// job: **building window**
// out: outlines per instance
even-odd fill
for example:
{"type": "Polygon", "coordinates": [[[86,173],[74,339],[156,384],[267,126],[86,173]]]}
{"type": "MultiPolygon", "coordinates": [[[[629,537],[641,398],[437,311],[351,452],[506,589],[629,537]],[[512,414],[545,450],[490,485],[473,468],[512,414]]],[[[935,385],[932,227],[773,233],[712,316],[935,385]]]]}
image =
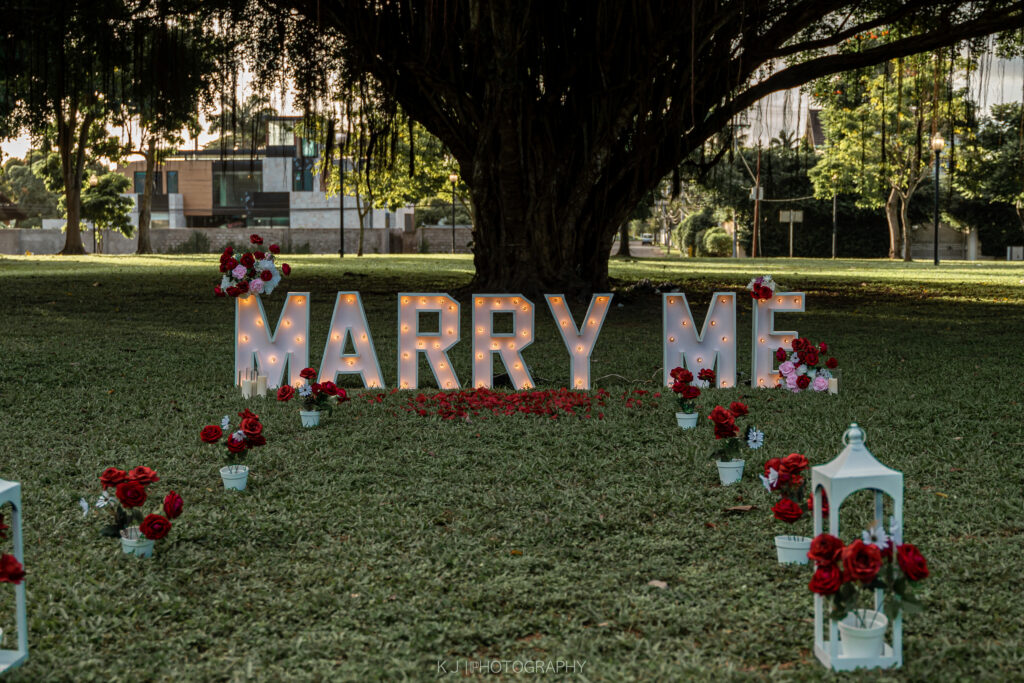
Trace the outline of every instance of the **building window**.
{"type": "Polygon", "coordinates": [[[253,195],[262,191],[262,172],[257,170],[213,170],[213,206],[217,208],[241,207],[246,208],[252,208],[253,195]]]}
{"type": "Polygon", "coordinates": [[[297,158],[293,158],[293,191],[313,191],[313,169],[316,160],[312,158],[297,158]]]}
{"type": "Polygon", "coordinates": [[[178,171],[167,171],[167,194],[176,194],[179,192],[178,187],[178,171]]]}
{"type": "MultiPolygon", "coordinates": [[[[134,194],[144,194],[145,190],[145,171],[135,171],[133,177],[134,183],[134,194]]],[[[161,192],[162,182],[161,172],[155,172],[155,179],[154,194],[158,194],[161,192]]]]}

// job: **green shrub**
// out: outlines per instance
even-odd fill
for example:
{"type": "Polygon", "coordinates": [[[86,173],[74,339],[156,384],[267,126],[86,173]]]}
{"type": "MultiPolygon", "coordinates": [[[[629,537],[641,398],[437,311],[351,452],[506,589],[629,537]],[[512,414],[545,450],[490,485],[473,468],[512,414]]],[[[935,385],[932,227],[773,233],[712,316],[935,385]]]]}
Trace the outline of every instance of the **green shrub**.
{"type": "Polygon", "coordinates": [[[715,227],[705,231],[702,238],[703,251],[705,255],[712,256],[730,256],[732,252],[732,238],[722,227],[715,227]]]}

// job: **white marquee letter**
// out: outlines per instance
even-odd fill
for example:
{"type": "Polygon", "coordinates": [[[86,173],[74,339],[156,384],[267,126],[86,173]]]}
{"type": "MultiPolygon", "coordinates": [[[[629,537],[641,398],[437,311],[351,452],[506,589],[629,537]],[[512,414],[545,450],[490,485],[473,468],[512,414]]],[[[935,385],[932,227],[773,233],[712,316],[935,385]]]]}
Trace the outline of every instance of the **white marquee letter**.
{"type": "Polygon", "coordinates": [[[571,387],[578,390],[590,390],[590,357],[609,308],[612,297],[611,293],[592,295],[592,300],[584,318],[585,322],[582,333],[576,326],[563,295],[544,295],[550,310],[556,321],[557,326],[571,359],[570,367],[571,387]]]}
{"type": "Polygon", "coordinates": [[[671,385],[670,371],[675,367],[680,366],[692,371],[695,379],[701,369],[714,368],[717,360],[717,382],[719,387],[726,388],[734,386],[736,382],[736,310],[734,293],[715,292],[711,300],[702,330],[698,336],[686,296],[681,293],[663,293],[664,375],[664,385],[671,385]]]}
{"type": "Polygon", "coordinates": [[[309,296],[308,292],[289,292],[282,310],[277,327],[272,336],[268,329],[269,325],[261,299],[254,295],[235,299],[235,374],[237,383],[239,372],[243,375],[258,368],[259,373],[267,375],[267,387],[273,389],[281,385],[287,364],[289,376],[288,383],[302,383],[299,373],[308,365],[309,296]]]}
{"type": "Polygon", "coordinates": [[[336,381],[338,374],[359,374],[365,388],[384,388],[381,372],[359,292],[338,292],[331,323],[319,373],[319,382],[336,381]],[[345,355],[344,350],[350,336],[355,353],[345,355]]]}
{"type": "Polygon", "coordinates": [[[534,304],[521,295],[508,294],[500,295],[474,294],[472,319],[473,329],[473,367],[472,378],[473,386],[477,388],[491,387],[493,376],[493,354],[499,354],[514,387],[519,390],[532,388],[533,383],[521,354],[521,350],[532,343],[534,334],[534,304]],[[498,312],[511,312],[513,316],[513,331],[509,333],[493,333],[493,315],[498,312]]]}
{"type": "Polygon", "coordinates": [[[460,340],[459,303],[447,294],[435,293],[399,293],[398,298],[398,349],[399,387],[403,389],[414,389],[418,387],[418,376],[419,354],[424,353],[440,389],[458,389],[460,385],[452,367],[447,351],[460,340]],[[419,327],[420,313],[438,313],[439,327],[436,332],[421,333],[419,327]]]}
{"type": "Polygon", "coordinates": [[[787,346],[798,336],[796,331],[784,332],[774,331],[774,315],[776,311],[804,312],[805,308],[805,295],[801,292],[794,293],[776,293],[768,300],[755,300],[753,318],[751,387],[769,388],[775,387],[781,374],[774,370],[775,364],[774,351],[783,346],[787,346]]]}

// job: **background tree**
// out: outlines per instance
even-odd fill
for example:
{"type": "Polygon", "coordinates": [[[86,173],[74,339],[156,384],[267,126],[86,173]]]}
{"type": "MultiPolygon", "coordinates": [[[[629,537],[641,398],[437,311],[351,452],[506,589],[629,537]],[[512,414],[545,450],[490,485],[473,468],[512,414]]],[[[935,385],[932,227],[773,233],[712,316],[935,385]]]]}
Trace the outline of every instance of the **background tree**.
{"type": "Polygon", "coordinates": [[[37,151],[29,151],[24,159],[10,158],[4,163],[3,172],[0,176],[0,190],[26,214],[26,218],[17,220],[15,228],[41,228],[43,218],[54,218],[59,216],[58,207],[59,194],[49,191],[43,179],[32,172],[32,165],[43,158],[43,154],[37,151]]]}
{"type": "MultiPolygon", "coordinates": [[[[90,176],[82,188],[81,197],[81,218],[91,222],[96,233],[101,236],[101,230],[113,230],[129,238],[135,230],[130,221],[130,214],[134,205],[133,201],[122,195],[130,190],[131,182],[120,173],[105,173],[101,175],[90,176]]],[[[97,244],[97,253],[102,253],[102,239],[97,244]]]]}
{"type": "Polygon", "coordinates": [[[227,103],[209,120],[208,133],[218,136],[208,144],[208,148],[219,148],[225,150],[258,150],[266,144],[269,120],[279,116],[279,112],[272,104],[269,97],[262,93],[253,93],[235,106],[227,103]]]}

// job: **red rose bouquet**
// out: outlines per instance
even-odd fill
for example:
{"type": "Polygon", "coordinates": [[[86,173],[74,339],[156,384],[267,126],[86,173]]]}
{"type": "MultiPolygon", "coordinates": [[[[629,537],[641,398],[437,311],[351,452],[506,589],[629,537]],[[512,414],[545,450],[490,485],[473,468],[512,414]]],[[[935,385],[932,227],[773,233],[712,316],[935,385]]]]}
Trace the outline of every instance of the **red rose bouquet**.
{"type": "Polygon", "coordinates": [[[223,442],[225,449],[224,455],[228,465],[238,467],[239,463],[243,460],[249,449],[264,445],[266,442],[259,416],[247,409],[237,415],[241,418],[237,430],[230,431],[230,418],[226,414],[222,419],[221,425],[208,425],[202,428],[200,435],[200,439],[203,443],[216,444],[223,442]]]}
{"type": "Polygon", "coordinates": [[[779,288],[778,284],[774,282],[769,274],[764,276],[759,276],[751,280],[746,287],[751,292],[751,298],[757,300],[765,300],[770,299],[773,295],[775,290],[779,288]]]}
{"type": "Polygon", "coordinates": [[[692,384],[694,378],[691,372],[681,367],[676,367],[670,371],[670,376],[673,380],[672,389],[676,397],[679,407],[680,412],[686,414],[692,414],[697,412],[696,400],[701,394],[700,389],[692,384]]]}
{"type": "MultiPolygon", "coordinates": [[[[161,480],[156,472],[148,467],[139,466],[127,471],[112,467],[105,469],[99,477],[102,492],[94,507],[108,510],[111,522],[100,529],[101,536],[131,540],[147,539],[155,541],[165,538],[172,526],[171,520],[180,516],[183,508],[183,501],[177,493],[172,491],[165,496],[162,507],[163,514],[155,513],[144,515],[142,509],[150,499],[148,486],[161,480]]],[[[88,515],[88,504],[82,500],[82,507],[88,515]]]]}
{"type": "Polygon", "coordinates": [[[863,628],[865,611],[875,609],[874,596],[877,589],[883,590],[881,610],[891,620],[904,610],[909,613],[921,610],[921,605],[914,594],[915,585],[929,576],[927,562],[914,545],[902,542],[899,528],[893,528],[891,536],[886,534],[880,523],[876,522],[873,528],[862,533],[862,537],[845,546],[840,539],[828,534],[821,534],[812,540],[808,557],[815,565],[815,571],[808,587],[810,591],[827,597],[831,604],[830,618],[840,620],[852,612],[863,628]]]}
{"type": "Polygon", "coordinates": [[[263,294],[269,295],[281,281],[282,277],[290,274],[290,266],[286,263],[281,265],[279,271],[274,259],[280,252],[278,245],[272,244],[264,251],[263,240],[258,234],[252,234],[249,240],[255,249],[237,256],[231,246],[226,247],[220,258],[220,270],[223,279],[214,289],[215,296],[222,297],[228,296],[234,298],[263,294]]]}
{"type": "MultiPolygon", "coordinates": [[[[774,518],[788,524],[793,524],[805,516],[813,511],[813,498],[808,497],[805,503],[806,478],[804,474],[809,467],[809,463],[806,457],[798,453],[792,453],[782,458],[771,458],[764,464],[764,475],[759,475],[766,490],[779,496],[779,500],[772,508],[774,518]]],[[[823,497],[823,515],[828,516],[828,502],[823,497]]]]}
{"type": "Polygon", "coordinates": [[[710,453],[711,457],[719,461],[728,461],[739,456],[745,447],[752,450],[760,448],[763,444],[764,434],[754,426],[749,424],[741,428],[736,423],[737,418],[748,415],[749,411],[746,405],[740,402],[732,402],[728,408],[718,405],[712,410],[708,417],[714,424],[714,431],[716,442],[715,448],[710,453]]]}
{"type": "Polygon", "coordinates": [[[319,382],[312,382],[316,377],[316,370],[312,368],[304,368],[299,375],[306,381],[296,390],[289,385],[284,385],[279,388],[277,396],[277,401],[288,402],[297,394],[303,405],[303,410],[320,412],[324,411],[331,412],[334,402],[329,399],[336,398],[336,403],[343,403],[348,400],[346,391],[342,388],[338,387],[331,381],[319,382]]]}
{"type": "Polygon", "coordinates": [[[782,347],[776,349],[776,359],[780,361],[779,370],[782,376],[778,384],[795,393],[805,390],[821,392],[828,390],[829,380],[833,378],[833,372],[838,366],[838,360],[828,354],[828,345],[823,342],[816,345],[803,338],[792,340],[790,352],[782,347]]]}
{"type": "MultiPolygon", "coordinates": [[[[4,583],[19,584],[24,579],[25,575],[24,567],[13,554],[0,554],[0,583],[4,583]]],[[[6,531],[10,528],[3,522],[3,514],[0,512],[0,540],[7,540],[7,535],[6,531]]]]}

